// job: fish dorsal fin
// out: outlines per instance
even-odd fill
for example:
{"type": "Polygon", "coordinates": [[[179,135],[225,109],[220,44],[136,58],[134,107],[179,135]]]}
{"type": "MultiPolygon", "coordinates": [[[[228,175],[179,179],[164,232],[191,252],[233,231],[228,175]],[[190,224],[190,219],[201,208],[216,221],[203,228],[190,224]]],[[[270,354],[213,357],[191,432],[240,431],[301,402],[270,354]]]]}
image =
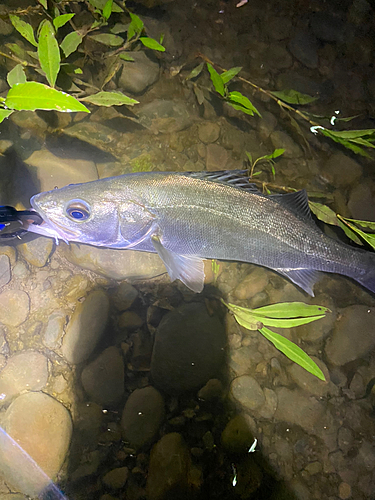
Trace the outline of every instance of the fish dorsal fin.
{"type": "Polygon", "coordinates": [[[255,194],[261,194],[256,185],[249,182],[247,175],[248,174],[247,170],[238,170],[217,171],[207,172],[208,171],[194,172],[184,172],[182,175],[191,177],[192,178],[200,179],[228,185],[235,188],[244,189],[255,194]]]}
{"type": "Polygon", "coordinates": [[[308,201],[308,197],[306,192],[304,189],[299,191],[291,193],[283,194],[275,194],[268,197],[278,202],[281,205],[287,208],[296,215],[305,219],[306,220],[312,220],[311,212],[309,206],[308,201]]]}

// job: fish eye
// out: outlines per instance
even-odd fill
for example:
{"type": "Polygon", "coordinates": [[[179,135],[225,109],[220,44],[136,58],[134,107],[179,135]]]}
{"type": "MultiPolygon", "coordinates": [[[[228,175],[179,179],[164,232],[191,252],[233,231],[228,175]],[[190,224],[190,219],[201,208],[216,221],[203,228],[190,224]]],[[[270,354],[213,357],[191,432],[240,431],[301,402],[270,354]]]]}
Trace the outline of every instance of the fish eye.
{"type": "Polygon", "coordinates": [[[85,202],[81,200],[72,200],[68,202],[65,210],[70,219],[77,221],[84,221],[88,219],[91,215],[91,211],[89,205],[85,202]]]}

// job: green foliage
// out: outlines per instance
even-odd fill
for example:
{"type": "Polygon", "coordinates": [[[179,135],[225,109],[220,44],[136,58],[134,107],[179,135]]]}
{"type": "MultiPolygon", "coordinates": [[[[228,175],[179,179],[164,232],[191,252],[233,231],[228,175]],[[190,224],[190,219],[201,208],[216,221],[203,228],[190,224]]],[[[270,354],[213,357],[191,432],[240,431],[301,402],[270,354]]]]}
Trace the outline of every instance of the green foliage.
{"type": "Polygon", "coordinates": [[[60,69],[60,52],[58,44],[55,37],[55,32],[53,26],[49,21],[45,21],[42,25],[39,36],[38,45],[38,56],[41,68],[42,68],[51,87],[54,87],[58,73],[60,69]]]}
{"type": "Polygon", "coordinates": [[[102,106],[108,107],[112,106],[129,105],[131,106],[135,104],[140,104],[137,100],[131,98],[119,92],[105,92],[103,91],[98,93],[81,99],[83,101],[89,102],[89,103],[102,106]]]}
{"type": "Polygon", "coordinates": [[[69,13],[71,14],[66,14],[60,15],[54,18],[53,20],[53,24],[56,30],[65,25],[69,20],[73,18],[75,14],[73,14],[69,13]]]}
{"type": "Polygon", "coordinates": [[[23,66],[21,64],[17,64],[8,74],[7,76],[7,80],[10,87],[12,87],[16,84],[21,83],[25,83],[26,81],[26,77],[23,66]]]}
{"type": "Polygon", "coordinates": [[[309,95],[301,93],[292,89],[280,91],[276,91],[270,92],[275,96],[281,100],[289,104],[303,105],[312,103],[318,99],[317,97],[313,97],[309,95]]]}
{"type": "Polygon", "coordinates": [[[368,158],[372,158],[371,155],[362,147],[364,146],[368,148],[375,148],[374,141],[375,143],[375,129],[339,131],[330,130],[321,126],[311,128],[313,132],[318,132],[349,149],[355,153],[368,158]]]}
{"type": "Polygon", "coordinates": [[[310,305],[299,302],[280,303],[254,309],[243,308],[234,304],[226,303],[222,300],[223,304],[233,313],[236,320],[243,327],[250,330],[259,330],[262,335],[274,344],[274,346],[294,362],[323,381],[326,380],[321,370],[311,358],[298,346],[281,335],[268,329],[267,326],[283,328],[289,328],[309,323],[324,318],[326,314],[331,311],[327,308],[322,306],[310,305]]]}
{"type": "Polygon", "coordinates": [[[140,37],[139,39],[144,46],[151,49],[164,52],[165,51],[165,47],[163,47],[160,43],[153,39],[149,37],[140,37]]]}
{"type": "Polygon", "coordinates": [[[37,42],[36,42],[33,29],[31,25],[25,22],[17,16],[10,14],[9,18],[15,29],[30,43],[34,46],[37,47],[37,42]]]}
{"type": "Polygon", "coordinates": [[[285,149],[275,149],[272,154],[262,156],[253,161],[251,153],[247,151],[245,152],[250,164],[250,173],[249,177],[251,178],[255,176],[260,175],[263,171],[254,172],[255,167],[257,163],[267,162],[270,165],[273,177],[275,178],[275,169],[274,165],[275,165],[274,159],[282,155],[285,151],[285,149]]]}
{"type": "Polygon", "coordinates": [[[79,33],[75,31],[72,32],[66,35],[62,42],[61,41],[60,47],[64,54],[66,58],[77,50],[78,46],[82,43],[83,39],[82,35],[79,33]]]}

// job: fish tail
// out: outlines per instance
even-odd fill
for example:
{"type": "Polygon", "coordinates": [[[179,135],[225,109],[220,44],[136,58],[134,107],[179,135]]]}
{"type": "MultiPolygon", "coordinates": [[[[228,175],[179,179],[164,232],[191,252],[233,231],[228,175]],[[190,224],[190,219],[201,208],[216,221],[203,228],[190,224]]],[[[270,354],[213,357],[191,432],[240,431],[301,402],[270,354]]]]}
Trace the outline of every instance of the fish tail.
{"type": "Polygon", "coordinates": [[[353,276],[354,279],[367,289],[374,293],[375,293],[375,253],[366,252],[366,257],[364,265],[363,273],[360,277],[356,276],[353,276]]]}

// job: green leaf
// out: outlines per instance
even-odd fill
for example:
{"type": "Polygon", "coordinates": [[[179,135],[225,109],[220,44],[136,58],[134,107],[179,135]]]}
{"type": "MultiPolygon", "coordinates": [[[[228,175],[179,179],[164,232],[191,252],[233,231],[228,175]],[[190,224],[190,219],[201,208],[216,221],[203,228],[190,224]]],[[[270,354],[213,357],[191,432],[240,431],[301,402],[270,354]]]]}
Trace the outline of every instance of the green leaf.
{"type": "Polygon", "coordinates": [[[92,35],[89,37],[97,42],[98,42],[108,46],[120,46],[124,43],[124,39],[121,37],[113,34],[107,33],[101,33],[103,34],[92,35]]]}
{"type": "Polygon", "coordinates": [[[60,15],[53,19],[53,24],[56,30],[63,26],[76,14],[72,13],[69,13],[71,14],[66,14],[60,15]]]}
{"type": "Polygon", "coordinates": [[[349,228],[348,225],[347,225],[339,219],[338,218],[338,223],[339,227],[343,230],[347,237],[359,245],[363,245],[363,243],[360,238],[357,237],[356,233],[349,228]]]}
{"type": "Polygon", "coordinates": [[[372,159],[371,155],[358,145],[355,144],[346,139],[344,139],[340,136],[339,136],[337,132],[333,132],[323,127],[316,127],[315,130],[325,136],[330,138],[334,141],[340,144],[349,149],[355,153],[368,158],[372,159]]]}
{"type": "Polygon", "coordinates": [[[281,91],[275,91],[271,92],[274,96],[285,102],[289,104],[305,105],[315,101],[319,98],[313,97],[306,94],[303,94],[295,90],[291,89],[281,91]]]}
{"type": "Polygon", "coordinates": [[[107,0],[103,9],[103,16],[105,20],[108,20],[112,12],[112,10],[113,0],[107,0]]]}
{"type": "Polygon", "coordinates": [[[134,62],[134,58],[129,55],[125,52],[121,53],[119,57],[121,58],[119,59],[122,59],[126,61],[133,62],[134,62]]]}
{"type": "Polygon", "coordinates": [[[24,60],[26,59],[26,53],[24,49],[17,44],[15,43],[8,43],[4,45],[14,54],[21,59],[24,60]]]}
{"type": "Polygon", "coordinates": [[[74,31],[65,36],[65,37],[61,43],[60,46],[66,58],[71,54],[76,51],[76,50],[82,41],[83,39],[82,35],[77,32],[78,31],[74,31]]]}
{"type": "Polygon", "coordinates": [[[367,228],[375,231],[375,222],[371,221],[368,221],[351,219],[344,217],[340,216],[344,219],[349,222],[351,222],[364,228],[367,228]]]}
{"type": "Polygon", "coordinates": [[[111,106],[127,105],[131,105],[138,104],[138,101],[127,96],[119,92],[105,92],[103,91],[96,94],[91,95],[80,100],[84,101],[89,102],[96,105],[108,107],[111,106]]]}
{"type": "Polygon", "coordinates": [[[347,226],[355,233],[356,233],[374,249],[375,249],[375,234],[370,234],[366,233],[359,229],[354,225],[348,222],[348,220],[343,217],[339,215],[338,214],[338,219],[344,223],[347,226]]]}
{"type": "Polygon", "coordinates": [[[325,381],[324,374],[314,361],[300,348],[298,346],[281,335],[274,332],[264,327],[259,330],[266,339],[273,343],[274,346],[291,360],[299,365],[307,371],[314,375],[321,380],[325,381]]]}
{"type": "Polygon", "coordinates": [[[259,112],[247,97],[242,95],[239,91],[234,91],[229,93],[229,103],[233,105],[234,108],[233,102],[239,104],[239,105],[253,113],[255,113],[260,117],[262,116],[259,112]]]}
{"type": "Polygon", "coordinates": [[[247,151],[245,151],[245,153],[251,165],[253,162],[253,161],[251,153],[247,151]]]}
{"type": "Polygon", "coordinates": [[[38,2],[42,5],[45,10],[47,10],[48,9],[47,0],[38,0],[38,2]]]}
{"type": "Polygon", "coordinates": [[[110,30],[111,33],[116,34],[127,32],[129,24],[116,23],[110,30]]]}
{"type": "Polygon", "coordinates": [[[0,109],[0,122],[1,124],[4,120],[5,119],[15,111],[8,109],[0,109]]]}
{"type": "Polygon", "coordinates": [[[331,312],[327,307],[316,305],[312,305],[301,302],[283,302],[261,307],[251,310],[253,314],[261,315],[268,318],[288,318],[307,317],[311,317],[331,312]]]}
{"type": "Polygon", "coordinates": [[[330,134],[333,136],[340,138],[349,139],[353,139],[366,136],[370,136],[375,134],[375,129],[362,129],[364,130],[359,130],[339,131],[329,130],[330,134]]]}
{"type": "Polygon", "coordinates": [[[25,83],[26,81],[26,76],[22,65],[21,64],[17,64],[8,74],[7,76],[7,80],[10,87],[18,83],[25,83]]]}
{"type": "Polygon", "coordinates": [[[220,76],[216,71],[211,64],[207,63],[207,67],[210,74],[211,79],[215,89],[223,98],[225,94],[225,88],[224,83],[220,76]]]}
{"type": "Polygon", "coordinates": [[[139,39],[145,47],[155,50],[163,52],[165,51],[165,47],[164,47],[155,40],[149,37],[140,37],[139,39]]]}
{"type": "Polygon", "coordinates": [[[164,40],[165,34],[163,33],[161,33],[159,41],[160,45],[161,43],[161,46],[164,40]]]}
{"type": "Polygon", "coordinates": [[[131,21],[128,27],[127,35],[127,39],[129,40],[135,36],[139,36],[142,32],[144,27],[144,24],[142,20],[136,15],[130,12],[129,13],[131,20],[131,21]]]}
{"type": "Polygon", "coordinates": [[[220,74],[220,76],[224,84],[228,83],[228,82],[236,76],[242,69],[242,67],[235,67],[228,70],[229,71],[224,71],[224,72],[220,74]]]}
{"type": "Polygon", "coordinates": [[[37,42],[36,42],[33,29],[31,25],[25,22],[18,17],[18,16],[10,14],[9,17],[14,28],[30,43],[36,47],[38,46],[37,42]]]}
{"type": "Polygon", "coordinates": [[[34,110],[39,109],[50,110],[54,110],[62,112],[74,112],[81,111],[89,113],[89,110],[81,103],[72,96],[37,82],[26,82],[26,83],[14,85],[9,91],[4,104],[9,108],[15,110],[34,110]]]}
{"type": "Polygon", "coordinates": [[[325,205],[320,203],[314,202],[309,201],[309,206],[311,210],[318,219],[322,221],[331,225],[338,225],[338,222],[336,214],[332,209],[325,205]]]}
{"type": "Polygon", "coordinates": [[[60,53],[57,41],[56,41],[54,29],[52,25],[48,20],[43,25],[40,31],[38,47],[38,55],[41,67],[45,73],[48,81],[51,86],[54,87],[58,73],[60,69],[60,53]]]}
{"type": "MultiPolygon", "coordinates": [[[[101,11],[103,11],[107,2],[107,0],[89,0],[89,2],[93,7],[98,9],[101,11]]],[[[119,12],[124,12],[122,8],[114,2],[113,3],[112,8],[112,12],[121,13],[119,12]]]]}
{"type": "Polygon", "coordinates": [[[197,77],[202,71],[204,67],[204,63],[200,63],[199,65],[194,68],[186,78],[186,80],[189,80],[197,77]]]}

